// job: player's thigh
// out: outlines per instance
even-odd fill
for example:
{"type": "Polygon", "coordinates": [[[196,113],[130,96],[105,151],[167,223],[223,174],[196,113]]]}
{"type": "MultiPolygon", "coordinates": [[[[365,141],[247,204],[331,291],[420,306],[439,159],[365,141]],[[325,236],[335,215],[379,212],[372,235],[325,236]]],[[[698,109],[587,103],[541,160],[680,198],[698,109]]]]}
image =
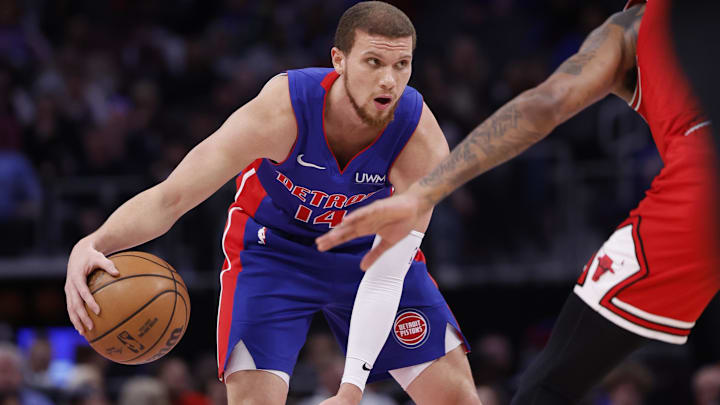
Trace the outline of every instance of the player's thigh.
{"type": "Polygon", "coordinates": [[[285,404],[288,392],[288,386],[285,381],[275,374],[261,370],[242,370],[230,374],[226,379],[226,384],[228,400],[228,405],[280,405],[285,404]]]}
{"type": "Polygon", "coordinates": [[[461,345],[436,360],[414,379],[406,389],[407,393],[417,405],[477,405],[481,404],[474,384],[469,363],[461,345]]]}

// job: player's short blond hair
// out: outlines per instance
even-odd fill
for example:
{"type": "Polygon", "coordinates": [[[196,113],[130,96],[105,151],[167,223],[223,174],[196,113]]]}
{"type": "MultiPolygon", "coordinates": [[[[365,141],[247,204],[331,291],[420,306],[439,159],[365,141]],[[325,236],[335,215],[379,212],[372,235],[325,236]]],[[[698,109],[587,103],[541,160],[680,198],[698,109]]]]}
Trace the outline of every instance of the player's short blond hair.
{"type": "Polygon", "coordinates": [[[335,35],[335,47],[348,54],[354,45],[355,31],[360,30],[372,35],[377,35],[391,38],[412,37],[412,47],[414,51],[416,44],[416,32],[412,23],[405,13],[393,5],[380,1],[365,1],[348,8],[341,17],[335,35]]]}

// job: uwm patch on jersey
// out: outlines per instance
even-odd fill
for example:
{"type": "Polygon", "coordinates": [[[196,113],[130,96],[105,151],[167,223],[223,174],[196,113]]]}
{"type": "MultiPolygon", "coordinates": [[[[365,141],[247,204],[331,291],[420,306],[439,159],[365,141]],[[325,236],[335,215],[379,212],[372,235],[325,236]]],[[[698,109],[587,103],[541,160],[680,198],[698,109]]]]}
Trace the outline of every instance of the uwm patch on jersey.
{"type": "Polygon", "coordinates": [[[420,311],[413,309],[406,309],[397,314],[393,327],[393,334],[397,342],[401,345],[408,348],[416,348],[422,346],[429,336],[429,324],[426,316],[420,311]]]}

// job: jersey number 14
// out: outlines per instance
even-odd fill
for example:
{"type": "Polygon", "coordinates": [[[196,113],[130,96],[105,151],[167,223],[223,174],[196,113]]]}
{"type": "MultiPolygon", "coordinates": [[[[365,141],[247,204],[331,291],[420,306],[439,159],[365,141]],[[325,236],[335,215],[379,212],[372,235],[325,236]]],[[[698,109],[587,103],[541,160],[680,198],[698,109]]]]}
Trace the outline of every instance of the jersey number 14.
{"type": "MultiPolygon", "coordinates": [[[[311,219],[313,224],[327,224],[331,228],[339,225],[347,212],[347,210],[330,210],[322,213],[311,219]]],[[[295,215],[295,219],[302,221],[309,224],[312,216],[312,210],[303,205],[299,205],[295,215]]]]}

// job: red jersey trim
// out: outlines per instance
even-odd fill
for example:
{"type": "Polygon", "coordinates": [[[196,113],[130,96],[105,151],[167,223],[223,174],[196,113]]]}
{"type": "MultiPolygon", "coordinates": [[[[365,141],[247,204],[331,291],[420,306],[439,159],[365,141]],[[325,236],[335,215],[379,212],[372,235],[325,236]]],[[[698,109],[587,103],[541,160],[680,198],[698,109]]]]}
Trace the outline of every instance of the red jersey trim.
{"type": "Polygon", "coordinates": [[[240,207],[247,212],[250,216],[254,216],[263,199],[268,195],[256,173],[262,163],[263,159],[257,159],[243,170],[242,176],[238,176],[236,179],[237,190],[233,206],[240,207]]]}
{"type": "Polygon", "coordinates": [[[232,313],[235,293],[237,285],[237,278],[242,269],[240,254],[244,249],[244,237],[246,225],[249,217],[241,207],[231,207],[228,213],[228,217],[222,241],[222,246],[225,260],[220,276],[220,299],[217,318],[217,348],[218,378],[223,382],[228,353],[233,349],[228,347],[232,320],[232,313]],[[234,241],[238,251],[229,251],[227,241],[234,241]],[[238,221],[233,229],[233,217],[238,221]],[[234,217],[236,213],[240,215],[234,217]]]}

